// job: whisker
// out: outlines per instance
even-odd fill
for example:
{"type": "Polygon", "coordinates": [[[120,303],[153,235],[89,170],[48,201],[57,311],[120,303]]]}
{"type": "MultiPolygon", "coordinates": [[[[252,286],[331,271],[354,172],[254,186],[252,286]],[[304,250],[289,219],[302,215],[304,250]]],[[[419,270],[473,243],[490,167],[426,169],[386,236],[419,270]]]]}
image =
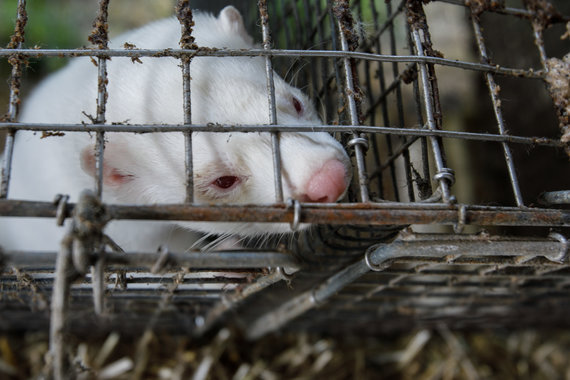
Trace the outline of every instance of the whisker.
{"type": "Polygon", "coordinates": [[[201,247],[200,247],[204,242],[205,241],[213,235],[212,233],[206,233],[200,238],[195,241],[185,252],[189,252],[196,249],[201,250],[201,247]]]}

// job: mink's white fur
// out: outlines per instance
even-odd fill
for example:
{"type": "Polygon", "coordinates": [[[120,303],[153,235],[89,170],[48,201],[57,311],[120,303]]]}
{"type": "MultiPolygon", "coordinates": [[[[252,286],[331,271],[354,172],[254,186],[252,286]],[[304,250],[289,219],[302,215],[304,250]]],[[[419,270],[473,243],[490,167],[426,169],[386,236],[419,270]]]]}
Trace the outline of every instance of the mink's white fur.
{"type": "MultiPolygon", "coordinates": [[[[183,203],[185,195],[184,138],[181,133],[105,133],[103,200],[108,203],[129,204],[183,203]]],[[[193,133],[193,160],[196,203],[269,204],[275,201],[270,133],[197,133],[193,133]],[[215,185],[220,177],[233,177],[236,183],[226,189],[215,185]]],[[[80,191],[94,187],[94,134],[72,133],[40,139],[39,133],[20,131],[16,135],[9,199],[52,201],[57,193],[68,194],[76,202],[80,191]]],[[[253,124],[268,124],[269,117],[264,57],[195,57],[191,63],[192,123],[253,124]]],[[[142,63],[132,62],[130,58],[114,57],[107,62],[108,92],[106,123],[174,124],[183,122],[183,93],[180,60],[173,58],[141,58],[142,63]]],[[[336,200],[344,193],[351,174],[349,159],[340,144],[327,133],[281,133],[282,174],[285,199],[313,200],[309,193],[320,186],[336,200]],[[330,180],[338,189],[328,190],[330,180]]],[[[68,66],[44,80],[23,104],[21,122],[91,123],[83,113],[94,115],[97,95],[97,69],[89,58],[73,58],[68,66]]],[[[196,239],[195,231],[228,235],[253,236],[266,233],[289,232],[289,225],[260,223],[218,223],[192,222],[172,224],[163,222],[113,221],[105,231],[126,250],[154,251],[159,244],[168,244],[171,249],[188,249],[196,239]]],[[[229,5],[217,16],[195,12],[193,34],[199,46],[239,49],[253,48],[252,39],[245,30],[241,14],[229,5]]],[[[54,219],[0,218],[0,245],[7,249],[53,250],[57,248],[65,229],[55,225],[54,219]]],[[[110,44],[110,48],[120,48],[127,42],[139,48],[155,49],[178,48],[181,26],[174,17],[158,21],[118,37],[110,44]]],[[[275,75],[275,88],[278,123],[321,125],[314,107],[303,93],[275,75]]]]}

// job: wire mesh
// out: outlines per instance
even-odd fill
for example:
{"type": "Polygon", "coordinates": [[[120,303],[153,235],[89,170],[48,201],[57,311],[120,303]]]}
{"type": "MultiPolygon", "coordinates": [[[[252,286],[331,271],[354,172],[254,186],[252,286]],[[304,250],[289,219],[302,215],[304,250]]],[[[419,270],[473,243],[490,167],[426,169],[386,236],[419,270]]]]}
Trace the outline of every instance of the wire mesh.
{"type": "Polygon", "coordinates": [[[224,324],[238,325],[252,339],[277,330],[381,333],[446,323],[457,328],[474,327],[568,325],[569,298],[568,231],[570,227],[567,122],[568,99],[553,97],[556,107],[547,118],[520,124],[519,115],[538,114],[553,87],[542,85],[554,74],[568,77],[568,58],[555,58],[567,53],[549,41],[569,31],[559,28],[570,23],[567,4],[559,3],[560,13],[546,1],[501,2],[440,0],[425,4],[421,1],[261,1],[249,24],[261,29],[263,48],[236,50],[196,47],[191,39],[192,2],[180,1],[176,10],[183,27],[180,49],[107,49],[107,1],[103,1],[91,39],[96,49],[27,49],[21,37],[26,23],[25,1],[20,0],[15,35],[0,56],[12,65],[8,114],[0,121],[0,131],[6,132],[0,192],[0,214],[6,221],[24,217],[50,218],[69,230],[59,252],[0,250],[1,288],[0,330],[13,331],[45,330],[50,326],[54,372],[64,377],[64,333],[91,334],[95,325],[100,335],[116,329],[135,335],[145,330],[201,336],[224,324]],[[180,133],[185,135],[186,200],[185,204],[135,205],[108,204],[100,199],[106,187],[102,177],[106,133],[180,133]],[[194,204],[193,134],[197,132],[271,132],[276,202],[271,205],[194,204]],[[72,202],[61,196],[54,202],[9,197],[14,139],[22,129],[49,134],[70,132],[97,133],[95,190],[72,202]],[[266,64],[268,125],[193,124],[190,98],[192,58],[207,57],[262,56],[266,64]],[[112,220],[210,221],[289,223],[294,230],[300,223],[316,224],[311,230],[298,232],[287,239],[266,239],[230,252],[170,252],[164,245],[159,252],[124,252],[105,235],[105,225],[112,220]],[[105,118],[107,76],[105,61],[119,58],[172,57],[181,60],[180,80],[184,83],[184,119],[178,124],[107,124],[105,118]],[[29,59],[88,56],[97,61],[98,85],[97,112],[91,123],[21,123],[17,118],[23,65],[29,59]],[[280,133],[327,131],[341,141],[352,157],[354,176],[345,199],[339,204],[319,204],[283,199],[279,137],[280,133]],[[320,111],[323,124],[306,126],[278,124],[273,69],[287,81],[304,88],[320,111]],[[498,27],[496,17],[517,20],[535,45],[538,61],[528,57],[535,53],[508,40],[521,65],[503,63],[491,30],[498,27]],[[538,83],[542,86],[532,107],[508,92],[512,83],[538,83]],[[451,8],[459,39],[447,46],[437,28],[445,20],[436,13],[451,8]],[[548,60],[555,59],[566,72],[549,69],[548,60]]]}

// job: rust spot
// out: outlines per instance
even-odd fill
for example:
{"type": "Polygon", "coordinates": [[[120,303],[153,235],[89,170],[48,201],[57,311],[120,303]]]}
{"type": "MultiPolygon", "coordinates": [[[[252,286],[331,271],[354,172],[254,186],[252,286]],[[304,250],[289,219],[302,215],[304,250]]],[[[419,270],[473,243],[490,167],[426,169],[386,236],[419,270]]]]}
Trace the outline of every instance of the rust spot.
{"type": "Polygon", "coordinates": [[[563,22],[564,18],[560,12],[547,0],[523,0],[525,7],[533,14],[532,18],[534,23],[538,26],[539,30],[547,29],[553,23],[563,22]]]}
{"type": "Polygon", "coordinates": [[[177,17],[182,27],[182,31],[180,41],[180,45],[182,49],[194,49],[198,46],[196,46],[194,37],[192,35],[192,29],[195,25],[193,19],[192,11],[189,0],[179,0],[175,9],[177,17]]]}
{"type": "Polygon", "coordinates": [[[478,16],[485,11],[494,11],[501,10],[505,8],[505,0],[466,0],[465,5],[471,8],[473,15],[478,16]]]}
{"type": "Polygon", "coordinates": [[[64,133],[60,131],[42,131],[42,135],[41,135],[40,139],[43,139],[48,137],[57,136],[62,137],[60,136],[65,136],[65,133],[64,133]]]}
{"type": "Polygon", "coordinates": [[[358,47],[358,34],[355,29],[355,22],[351,12],[348,0],[339,0],[334,2],[332,10],[335,16],[338,20],[340,25],[341,31],[344,35],[347,41],[350,51],[355,51],[358,47]]]}
{"type": "MultiPolygon", "coordinates": [[[[430,1],[428,0],[406,0],[406,13],[407,21],[413,31],[422,31],[423,40],[420,47],[424,50],[424,54],[428,56],[443,57],[442,53],[434,49],[429,30],[426,21],[425,13],[422,5],[430,1]]],[[[431,86],[432,92],[431,96],[433,101],[433,111],[436,129],[442,129],[442,116],[437,79],[435,73],[435,68],[433,63],[427,63],[426,65],[428,73],[428,80],[431,86]]],[[[439,137],[437,141],[441,141],[439,137]]]]}
{"type": "Polygon", "coordinates": [[[25,39],[25,26],[28,20],[27,13],[25,7],[25,3],[20,3],[18,7],[18,14],[16,22],[15,29],[7,48],[12,49],[16,49],[20,47],[24,43],[25,39]]]}
{"type": "Polygon", "coordinates": [[[100,49],[106,49],[108,42],[108,26],[107,22],[108,16],[108,10],[109,0],[100,0],[100,8],[97,16],[93,24],[93,29],[88,39],[92,44],[96,45],[100,49]]]}
{"type": "MultiPolygon", "coordinates": [[[[332,11],[339,23],[340,32],[346,39],[349,51],[357,51],[359,44],[359,39],[355,21],[350,8],[349,0],[338,0],[333,3],[332,11]]],[[[361,124],[363,122],[362,107],[362,101],[364,97],[364,93],[359,84],[358,74],[356,62],[352,57],[350,60],[351,73],[353,80],[353,86],[354,90],[350,95],[347,91],[346,96],[352,95],[355,101],[358,119],[361,124]]]]}
{"type": "Polygon", "coordinates": [[[407,23],[416,29],[427,29],[426,19],[425,14],[423,10],[422,3],[427,3],[431,0],[406,0],[406,7],[407,23]]]}
{"type": "MultiPolygon", "coordinates": [[[[28,62],[25,56],[15,54],[8,57],[8,61],[12,67],[12,73],[10,83],[10,105],[11,110],[3,119],[8,120],[12,120],[16,119],[19,112],[20,98],[21,77],[24,66],[27,66],[28,62]]],[[[18,7],[18,14],[13,35],[7,47],[10,49],[17,49],[21,47],[25,40],[25,26],[28,19],[25,7],[25,2],[21,2],[18,7]]]]}
{"type": "Polygon", "coordinates": [[[418,75],[417,69],[417,65],[414,65],[410,66],[406,69],[400,74],[402,80],[405,84],[409,84],[413,82],[413,81],[417,79],[417,73],[418,75]]]}
{"type": "Polygon", "coordinates": [[[563,59],[553,58],[547,59],[546,63],[547,71],[546,75],[544,79],[550,94],[553,100],[557,115],[559,119],[559,126],[561,130],[561,141],[565,146],[566,153],[570,156],[570,52],[563,59]]]}

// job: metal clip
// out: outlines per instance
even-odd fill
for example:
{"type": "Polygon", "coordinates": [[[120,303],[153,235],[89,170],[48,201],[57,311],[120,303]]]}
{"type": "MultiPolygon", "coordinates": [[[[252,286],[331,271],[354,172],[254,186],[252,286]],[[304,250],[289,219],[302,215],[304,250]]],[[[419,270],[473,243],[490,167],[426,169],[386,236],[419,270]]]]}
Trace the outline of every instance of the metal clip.
{"type": "Polygon", "coordinates": [[[352,147],[356,145],[360,145],[365,151],[368,150],[369,146],[368,140],[366,138],[360,137],[355,137],[348,141],[347,145],[348,147],[352,147]]]}
{"type": "Polygon", "coordinates": [[[289,282],[292,280],[293,276],[293,275],[286,272],[285,268],[281,267],[277,267],[276,270],[276,272],[280,275],[281,279],[285,280],[285,281],[289,282]]]}
{"type": "Polygon", "coordinates": [[[460,234],[464,229],[466,222],[466,207],[463,203],[458,206],[458,221],[455,225],[454,223],[453,229],[456,234],[460,234]]]}
{"type": "Polygon", "coordinates": [[[293,231],[297,231],[300,223],[301,213],[301,207],[300,203],[296,200],[291,198],[289,198],[287,202],[287,207],[288,209],[292,207],[293,207],[294,211],[293,221],[290,224],[291,230],[293,231]]]}
{"type": "Polygon", "coordinates": [[[366,266],[372,271],[379,272],[379,271],[383,271],[385,268],[385,266],[383,265],[374,264],[370,259],[370,254],[375,251],[373,249],[369,249],[365,254],[364,258],[366,266]]]}
{"type": "Polygon", "coordinates": [[[544,256],[549,260],[558,263],[564,263],[567,257],[569,250],[569,242],[567,238],[561,234],[559,233],[553,232],[548,235],[549,239],[550,238],[558,240],[561,244],[561,249],[559,254],[555,256],[544,256]]]}
{"type": "Polygon", "coordinates": [[[56,224],[59,226],[63,226],[65,219],[65,212],[68,200],[70,199],[69,195],[57,194],[55,198],[53,203],[57,205],[56,216],[56,224]]]}
{"type": "Polygon", "coordinates": [[[450,168],[442,168],[439,172],[434,175],[434,180],[445,180],[447,181],[449,186],[452,187],[455,182],[455,177],[454,170],[450,168]]]}

